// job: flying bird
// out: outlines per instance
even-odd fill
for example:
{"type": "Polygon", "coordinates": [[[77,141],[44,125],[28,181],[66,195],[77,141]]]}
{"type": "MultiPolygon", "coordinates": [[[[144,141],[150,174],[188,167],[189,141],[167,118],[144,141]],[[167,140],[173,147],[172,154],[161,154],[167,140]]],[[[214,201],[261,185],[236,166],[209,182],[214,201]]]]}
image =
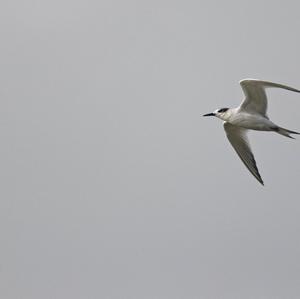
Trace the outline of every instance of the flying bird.
{"type": "Polygon", "coordinates": [[[267,106],[268,104],[266,92],[266,88],[273,87],[280,88],[300,93],[300,90],[281,84],[254,79],[244,79],[239,82],[245,95],[245,98],[237,108],[224,108],[218,109],[211,113],[205,114],[202,116],[214,116],[224,121],[223,124],[227,137],[232,146],[244,164],[256,179],[264,186],[264,183],[258,170],[255,159],[250,146],[247,135],[247,130],[268,131],[275,132],[284,136],[295,139],[289,134],[300,134],[300,133],[283,128],[277,125],[270,120],[267,115],[267,106]]]}

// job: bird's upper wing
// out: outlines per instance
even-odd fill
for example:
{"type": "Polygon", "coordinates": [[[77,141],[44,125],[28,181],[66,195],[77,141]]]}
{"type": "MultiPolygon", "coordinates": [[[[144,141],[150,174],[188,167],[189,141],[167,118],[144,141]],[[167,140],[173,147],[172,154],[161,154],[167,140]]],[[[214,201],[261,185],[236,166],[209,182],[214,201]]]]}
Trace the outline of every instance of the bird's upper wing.
{"type": "Polygon", "coordinates": [[[253,175],[262,185],[264,184],[262,179],[257,168],[255,159],[250,147],[246,133],[247,131],[246,129],[232,125],[228,122],[224,122],[224,129],[226,133],[227,137],[229,141],[240,158],[244,164],[253,175]]]}
{"type": "Polygon", "coordinates": [[[267,109],[267,98],[265,88],[272,87],[282,88],[285,89],[296,92],[300,92],[300,90],[281,84],[253,79],[244,79],[239,82],[241,86],[246,97],[242,103],[241,102],[240,108],[248,112],[253,112],[258,113],[265,116],[267,109]]]}

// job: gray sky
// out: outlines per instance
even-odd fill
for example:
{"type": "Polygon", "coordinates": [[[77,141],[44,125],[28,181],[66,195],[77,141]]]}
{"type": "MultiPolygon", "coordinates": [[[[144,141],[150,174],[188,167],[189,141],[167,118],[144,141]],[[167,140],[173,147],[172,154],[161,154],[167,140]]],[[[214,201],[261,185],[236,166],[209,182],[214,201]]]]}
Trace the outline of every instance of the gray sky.
{"type": "MultiPolygon", "coordinates": [[[[2,0],[0,6],[1,145],[0,232],[0,297],[8,299],[98,298],[109,299],[230,299],[239,298],[272,299],[300,297],[300,238],[299,159],[300,143],[272,133],[254,133],[250,136],[257,163],[266,186],[262,187],[248,172],[227,142],[220,120],[201,118],[203,114],[225,106],[238,106],[243,96],[238,80],[249,77],[274,81],[300,88],[299,4],[295,1],[137,1],[73,1],[67,0],[35,1],[2,0]]],[[[277,123],[292,130],[300,130],[300,94],[275,89],[270,91],[270,117],[277,123]]]]}

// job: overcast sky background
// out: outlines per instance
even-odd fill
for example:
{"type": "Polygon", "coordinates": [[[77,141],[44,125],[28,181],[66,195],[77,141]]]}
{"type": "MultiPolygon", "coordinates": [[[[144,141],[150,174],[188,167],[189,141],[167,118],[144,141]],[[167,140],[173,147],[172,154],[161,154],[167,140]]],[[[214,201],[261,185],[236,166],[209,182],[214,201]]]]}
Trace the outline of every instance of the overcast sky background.
{"type": "MultiPolygon", "coordinates": [[[[251,133],[251,142],[261,174],[267,186],[262,187],[251,175],[240,161],[227,141],[220,120],[200,117],[216,108],[239,105],[243,97],[238,81],[247,77],[269,80],[300,88],[299,4],[295,1],[136,1],[85,1],[81,0],[21,1],[2,0],[0,6],[0,97],[1,174],[0,203],[0,297],[7,299],[99,298],[108,299],[228,299],[239,298],[272,299],[300,297],[300,231],[299,162],[300,142],[271,133],[251,133]]],[[[300,130],[300,95],[287,91],[273,89],[268,92],[270,98],[269,115],[274,122],[292,130],[300,130]]]]}

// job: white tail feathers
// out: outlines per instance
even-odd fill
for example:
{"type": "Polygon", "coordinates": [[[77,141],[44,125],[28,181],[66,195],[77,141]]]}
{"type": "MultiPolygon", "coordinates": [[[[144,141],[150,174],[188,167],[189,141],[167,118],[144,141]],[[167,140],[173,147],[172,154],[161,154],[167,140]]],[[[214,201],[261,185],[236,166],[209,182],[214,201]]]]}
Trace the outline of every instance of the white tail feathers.
{"type": "Polygon", "coordinates": [[[276,132],[280,134],[289,138],[296,139],[293,137],[289,135],[291,134],[300,134],[299,132],[293,131],[280,127],[275,127],[277,128],[272,129],[276,132]]]}

